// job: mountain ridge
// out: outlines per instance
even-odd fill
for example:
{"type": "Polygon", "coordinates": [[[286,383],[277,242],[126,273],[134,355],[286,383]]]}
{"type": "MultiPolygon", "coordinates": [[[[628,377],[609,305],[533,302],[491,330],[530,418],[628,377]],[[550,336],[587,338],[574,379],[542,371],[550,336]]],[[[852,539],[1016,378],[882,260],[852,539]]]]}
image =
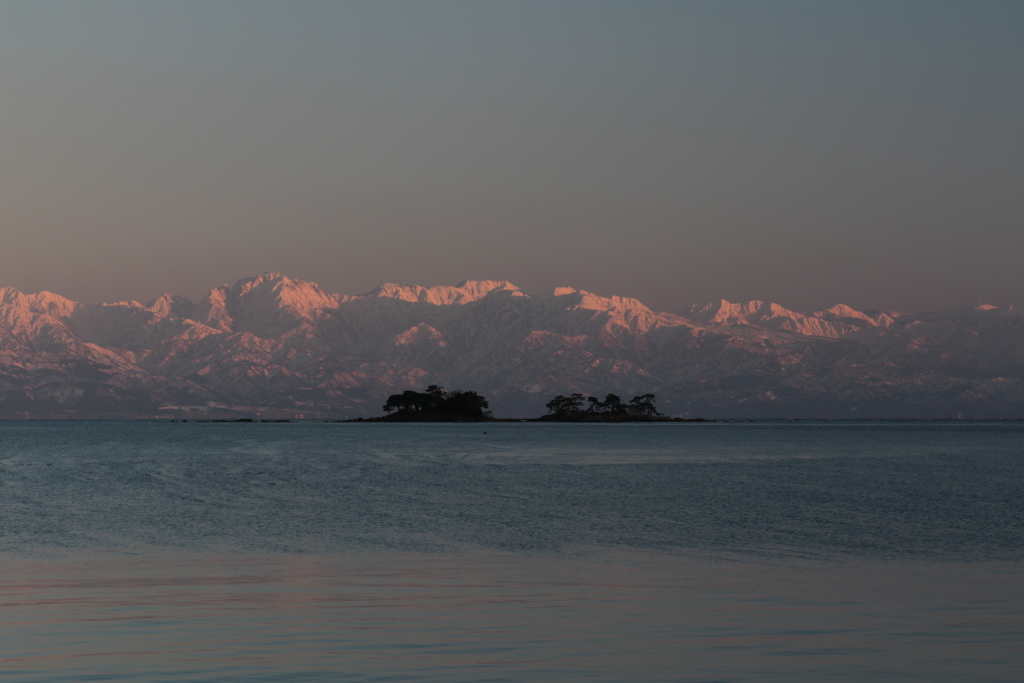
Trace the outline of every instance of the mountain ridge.
{"type": "Polygon", "coordinates": [[[804,314],[761,299],[735,304],[724,299],[678,313],[656,312],[634,298],[596,294],[566,286],[532,297],[505,280],[466,280],[452,287],[386,283],[362,295],[330,294],[314,283],[268,273],[212,289],[201,301],[166,293],[149,302],[79,303],[50,292],[26,294],[10,287],[0,288],[0,416],[181,416],[207,414],[346,417],[376,415],[386,394],[436,384],[486,393],[497,415],[534,416],[554,393],[621,394],[657,393],[662,412],[687,417],[1024,417],[1024,314],[984,304],[934,312],[859,311],[843,304],[804,314]]]}

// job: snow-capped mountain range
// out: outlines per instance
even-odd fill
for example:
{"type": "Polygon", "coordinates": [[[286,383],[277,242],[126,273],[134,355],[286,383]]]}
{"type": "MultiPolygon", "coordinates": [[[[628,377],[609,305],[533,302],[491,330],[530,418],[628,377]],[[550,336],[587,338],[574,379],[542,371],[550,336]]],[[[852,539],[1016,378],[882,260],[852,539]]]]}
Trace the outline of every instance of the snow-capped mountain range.
{"type": "Polygon", "coordinates": [[[506,281],[467,281],[453,287],[385,284],[362,296],[331,294],[314,284],[272,273],[216,288],[198,303],[169,293],[149,303],[84,304],[47,292],[25,294],[13,288],[0,288],[0,417],[175,416],[351,417],[377,415],[388,393],[435,384],[486,394],[497,416],[537,416],[553,395],[577,392],[590,395],[655,393],[662,413],[693,417],[1024,417],[1024,313],[985,305],[932,313],[862,312],[843,305],[803,314],[770,302],[717,302],[676,314],[656,312],[633,298],[601,296],[567,287],[530,297],[506,281]]]}

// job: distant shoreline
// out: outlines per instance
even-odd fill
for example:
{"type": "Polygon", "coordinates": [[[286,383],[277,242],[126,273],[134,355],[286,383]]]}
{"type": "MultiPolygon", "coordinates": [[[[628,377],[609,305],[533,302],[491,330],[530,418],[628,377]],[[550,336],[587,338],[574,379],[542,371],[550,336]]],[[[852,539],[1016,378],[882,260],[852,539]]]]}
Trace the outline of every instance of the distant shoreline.
{"type": "Polygon", "coordinates": [[[549,415],[535,418],[455,418],[448,416],[412,416],[397,414],[392,416],[335,420],[331,422],[380,422],[403,423],[426,423],[430,422],[447,423],[498,423],[502,422],[569,423],[589,423],[688,422],[715,422],[715,419],[670,417],[662,416],[622,416],[610,417],[588,416],[577,419],[573,418],[561,418],[549,415]]]}
{"type": "Polygon", "coordinates": [[[397,420],[383,417],[323,419],[263,419],[259,418],[215,419],[207,418],[187,419],[154,419],[160,422],[237,423],[350,423],[354,424],[377,423],[412,424],[466,424],[511,423],[599,424],[644,423],[658,424],[703,423],[736,424],[804,422],[815,423],[859,423],[874,422],[955,423],[1024,422],[1024,418],[815,418],[718,418],[640,417],[624,419],[585,419],[577,420],[555,419],[545,416],[538,418],[480,418],[454,419],[450,418],[406,419],[397,420]]]}
{"type": "Polygon", "coordinates": [[[400,423],[438,423],[442,424],[479,423],[554,423],[562,424],[675,423],[783,423],[798,422],[821,423],[913,422],[918,423],[997,423],[1024,422],[1024,417],[966,418],[938,417],[932,418],[909,417],[903,418],[884,417],[832,418],[751,418],[745,417],[699,418],[666,417],[617,420],[568,420],[541,418],[438,419],[388,420],[381,417],[361,418],[333,418],[325,417],[303,418],[263,418],[259,417],[231,418],[199,417],[139,416],[34,416],[22,417],[0,416],[0,422],[26,422],[39,421],[84,422],[117,421],[177,423],[400,423]]]}

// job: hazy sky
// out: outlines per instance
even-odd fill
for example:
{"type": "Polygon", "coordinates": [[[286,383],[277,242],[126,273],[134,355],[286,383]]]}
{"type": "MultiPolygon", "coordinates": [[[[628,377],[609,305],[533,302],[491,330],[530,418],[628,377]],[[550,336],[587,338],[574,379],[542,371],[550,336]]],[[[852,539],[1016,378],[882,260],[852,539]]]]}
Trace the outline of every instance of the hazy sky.
{"type": "Polygon", "coordinates": [[[508,279],[532,294],[560,285],[637,297],[661,310],[713,299],[769,299],[803,311],[842,302],[861,308],[934,309],[984,300],[995,304],[1024,303],[1024,2],[539,2],[67,1],[30,0],[0,4],[0,283],[28,291],[48,289],[82,301],[148,300],[166,290],[197,298],[213,286],[270,270],[318,282],[333,292],[362,293],[385,281],[451,285],[463,279],[508,279]]]}

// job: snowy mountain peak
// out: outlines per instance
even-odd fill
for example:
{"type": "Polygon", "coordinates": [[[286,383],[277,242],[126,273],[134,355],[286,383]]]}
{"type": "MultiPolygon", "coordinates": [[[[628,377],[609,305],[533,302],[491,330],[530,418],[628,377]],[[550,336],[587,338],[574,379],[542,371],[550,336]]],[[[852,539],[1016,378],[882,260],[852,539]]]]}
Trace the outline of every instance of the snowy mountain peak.
{"type": "Polygon", "coordinates": [[[651,313],[650,309],[637,299],[615,295],[608,297],[601,296],[584,290],[570,287],[555,287],[547,297],[558,300],[559,305],[568,305],[573,308],[600,311],[615,311],[623,313],[632,312],[651,313]]]}
{"type": "Polygon", "coordinates": [[[837,304],[829,308],[814,314],[821,317],[828,315],[837,318],[854,318],[866,320],[872,320],[869,316],[844,304],[837,304]]]}
{"type": "Polygon", "coordinates": [[[59,295],[46,291],[30,294],[25,294],[12,287],[0,288],[0,304],[23,308],[34,313],[43,313],[58,316],[65,316],[70,314],[78,304],[59,295]]]}
{"type": "Polygon", "coordinates": [[[194,305],[192,301],[185,297],[168,293],[166,293],[149,302],[145,307],[152,312],[159,318],[191,318],[193,314],[194,305]]]}
{"type": "Polygon", "coordinates": [[[199,322],[224,332],[249,332],[261,337],[281,334],[301,322],[311,322],[336,309],[342,302],[352,298],[324,292],[317,284],[289,278],[277,273],[267,273],[262,276],[241,279],[232,286],[224,285],[211,291],[204,300],[195,306],[193,318],[199,322]]]}
{"type": "Polygon", "coordinates": [[[318,316],[326,309],[335,309],[342,297],[326,293],[315,283],[292,279],[277,273],[268,273],[263,276],[239,280],[231,289],[229,296],[237,305],[244,303],[249,306],[269,306],[288,311],[299,318],[312,319],[318,316]]]}
{"type": "Polygon", "coordinates": [[[690,309],[690,318],[700,323],[719,325],[748,325],[770,330],[795,333],[806,336],[833,338],[841,337],[867,327],[886,327],[893,323],[895,314],[881,313],[870,315],[842,304],[836,305],[828,309],[807,314],[793,311],[774,303],[755,300],[744,303],[731,303],[723,299],[720,303],[695,306],[690,309]]]}
{"type": "Polygon", "coordinates": [[[711,303],[701,306],[695,306],[690,309],[691,316],[702,322],[718,324],[750,324],[750,318],[776,317],[791,313],[780,306],[760,300],[753,300],[743,303],[732,303],[725,299],[721,299],[718,303],[711,303]]]}
{"type": "Polygon", "coordinates": [[[838,304],[822,311],[816,311],[813,316],[830,321],[842,321],[855,324],[864,324],[875,327],[885,327],[892,324],[897,314],[893,312],[874,312],[874,315],[854,309],[844,304],[838,304]]]}
{"type": "Polygon", "coordinates": [[[494,292],[503,291],[511,292],[513,296],[526,296],[516,286],[506,281],[478,280],[466,280],[455,286],[441,286],[425,287],[417,285],[390,283],[385,283],[366,294],[365,298],[385,298],[417,303],[426,303],[437,305],[467,304],[481,299],[494,292]]]}

